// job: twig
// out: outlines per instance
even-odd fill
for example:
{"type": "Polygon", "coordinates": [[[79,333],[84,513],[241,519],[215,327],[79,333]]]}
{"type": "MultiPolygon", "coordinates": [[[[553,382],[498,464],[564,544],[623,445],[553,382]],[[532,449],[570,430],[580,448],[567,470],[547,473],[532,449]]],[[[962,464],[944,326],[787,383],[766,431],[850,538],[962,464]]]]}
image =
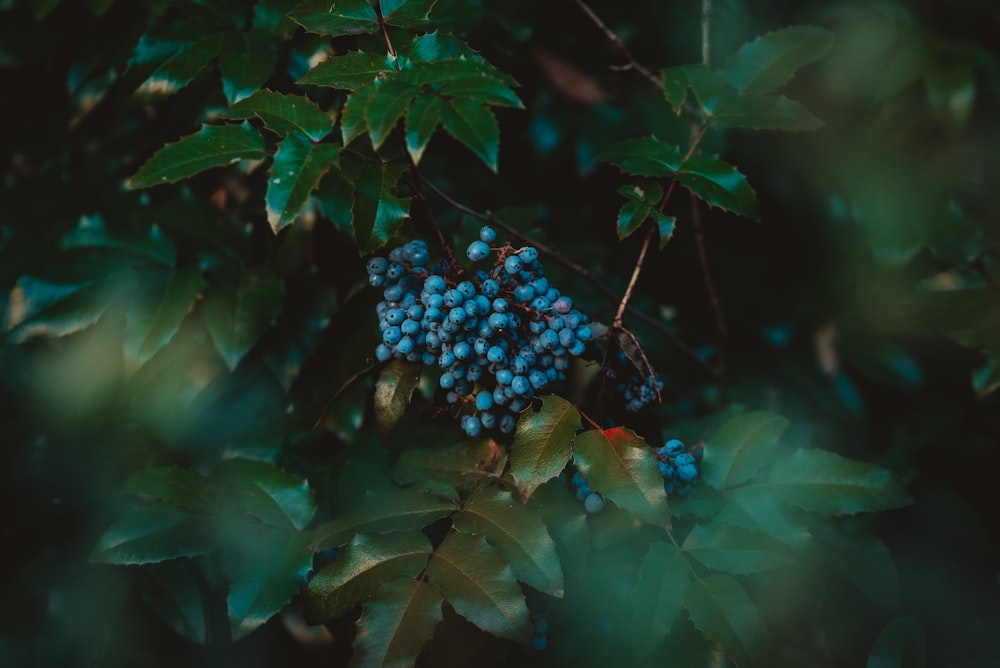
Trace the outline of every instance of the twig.
{"type": "Polygon", "coordinates": [[[629,66],[634,69],[647,79],[660,90],[664,90],[664,84],[662,79],[654,74],[635,59],[628,48],[620,37],[606,25],[594,11],[582,0],[575,0],[576,4],[584,11],[595,25],[604,32],[607,37],[619,50],[629,62],[629,66]]]}
{"type": "Polygon", "coordinates": [[[702,63],[707,66],[710,65],[710,16],[712,4],[712,0],[703,0],[702,5],[701,19],[702,63]]]}
{"type": "Polygon", "coordinates": [[[616,313],[612,322],[612,327],[616,329],[622,328],[622,316],[626,309],[635,285],[637,281],[650,243],[653,236],[656,232],[655,228],[650,226],[639,252],[633,272],[624,294],[620,302],[616,313]]]}

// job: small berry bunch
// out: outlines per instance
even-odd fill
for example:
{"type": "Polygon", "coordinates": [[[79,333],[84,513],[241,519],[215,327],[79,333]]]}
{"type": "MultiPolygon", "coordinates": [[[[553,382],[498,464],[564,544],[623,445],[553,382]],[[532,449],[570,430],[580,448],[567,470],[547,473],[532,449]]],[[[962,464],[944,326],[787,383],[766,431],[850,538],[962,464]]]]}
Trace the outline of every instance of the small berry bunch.
{"type": "Polygon", "coordinates": [[[611,362],[605,369],[605,374],[609,379],[617,380],[616,389],[625,399],[625,409],[630,412],[637,412],[647,404],[659,399],[660,392],[665,384],[651,373],[647,374],[640,374],[624,353],[619,351],[611,358],[611,362]]]}
{"type": "Polygon", "coordinates": [[[605,506],[605,501],[602,495],[593,491],[589,485],[584,479],[577,469],[571,479],[571,485],[575,492],[576,496],[579,501],[583,502],[585,511],[589,514],[594,514],[602,511],[605,506]]]}
{"type": "Polygon", "coordinates": [[[547,645],[547,639],[548,621],[539,613],[533,610],[530,613],[531,632],[530,649],[537,652],[543,651],[547,645]]]}
{"type": "Polygon", "coordinates": [[[688,452],[683,442],[678,439],[672,439],[657,450],[658,467],[664,479],[664,490],[669,495],[674,494],[685,496],[690,492],[699,474],[697,466],[698,460],[695,455],[688,452]]]}
{"type": "Polygon", "coordinates": [[[502,434],[515,431],[518,414],[530,404],[535,394],[550,383],[564,378],[572,357],[582,355],[593,336],[587,317],[572,306],[574,302],[549,283],[534,247],[494,246],[497,233],[487,225],[467,248],[468,259],[478,263],[497,253],[491,268],[462,276],[441,259],[432,265],[426,242],[417,239],[391,251],[388,258],[374,257],[367,264],[370,285],[384,289],[384,299],[376,307],[383,339],[374,352],[380,361],[396,358],[441,367],[440,386],[447,391],[448,403],[468,405],[473,410],[461,417],[461,426],[471,438],[480,435],[483,429],[498,429],[502,434]]]}

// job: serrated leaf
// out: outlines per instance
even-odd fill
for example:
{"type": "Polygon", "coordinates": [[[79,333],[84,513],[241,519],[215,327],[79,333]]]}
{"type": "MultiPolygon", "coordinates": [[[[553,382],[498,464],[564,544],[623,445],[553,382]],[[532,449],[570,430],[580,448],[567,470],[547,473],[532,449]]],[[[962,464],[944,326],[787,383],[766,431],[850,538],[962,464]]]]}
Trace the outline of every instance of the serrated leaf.
{"type": "Polygon", "coordinates": [[[449,483],[460,490],[468,490],[479,484],[483,479],[495,477],[502,469],[505,456],[504,448],[490,438],[476,441],[452,443],[445,446],[431,449],[407,449],[399,457],[391,473],[392,479],[399,484],[406,485],[418,483],[428,480],[435,480],[449,483]]]}
{"type": "Polygon", "coordinates": [[[719,106],[711,121],[713,126],[719,128],[744,128],[758,130],[804,131],[810,131],[823,127],[823,123],[801,104],[784,96],[733,95],[728,97],[719,106]]]}
{"type": "Polygon", "coordinates": [[[794,548],[801,548],[811,540],[807,524],[796,516],[792,508],[781,501],[768,489],[766,484],[750,485],[727,491],[726,496],[728,503],[714,516],[713,521],[767,534],[794,548]]]}
{"type": "Polygon", "coordinates": [[[683,594],[691,579],[690,567],[683,553],[674,545],[661,541],[654,541],[640,563],[638,578],[633,596],[632,620],[638,655],[642,658],[647,658],[670,632],[671,628],[680,616],[683,608],[683,594]]]}
{"type": "Polygon", "coordinates": [[[689,90],[693,93],[697,104],[709,119],[714,116],[720,104],[731,90],[719,74],[704,65],[697,64],[670,67],[662,70],[661,75],[664,82],[664,96],[675,112],[680,112],[689,90]]]}
{"type": "Polygon", "coordinates": [[[656,222],[659,235],[659,249],[662,250],[672,238],[676,224],[676,217],[664,215],[657,212],[653,213],[656,222]]]}
{"type": "Polygon", "coordinates": [[[684,161],[676,175],[677,180],[695,195],[711,206],[716,206],[754,220],[759,220],[757,197],[755,192],[741,173],[734,167],[712,155],[697,154],[684,161]]]}
{"type": "Polygon", "coordinates": [[[613,163],[625,172],[646,176],[675,176],[684,161],[684,156],[676,146],[664,143],[652,137],[627,140],[615,143],[601,154],[601,159],[613,163]]]}
{"type": "Polygon", "coordinates": [[[670,527],[670,515],[662,477],[657,467],[656,457],[644,440],[629,429],[617,427],[612,429],[587,431],[576,437],[574,444],[574,460],[581,473],[595,491],[599,492],[644,522],[663,527],[670,527]]]}
{"type": "MultiPolygon", "coordinates": [[[[76,226],[59,240],[59,249],[66,251],[84,251],[91,255],[100,254],[100,259],[105,261],[119,254],[127,256],[122,263],[131,268],[139,264],[146,265],[157,265],[161,268],[172,268],[175,264],[177,252],[174,243],[164,235],[158,225],[151,225],[147,231],[136,235],[109,232],[101,215],[81,216],[76,226]]],[[[111,268],[109,262],[94,273],[105,275],[111,268]]]]}
{"type": "Polygon", "coordinates": [[[540,517],[532,507],[526,507],[509,492],[490,487],[482,489],[472,494],[455,517],[455,528],[464,532],[484,535],[489,543],[495,547],[518,579],[545,593],[558,598],[563,594],[563,574],[555,544],[540,517]]]}
{"type": "Polygon", "coordinates": [[[380,5],[383,18],[390,26],[407,27],[427,21],[430,11],[438,0],[381,0],[380,5]]]}
{"type": "Polygon", "coordinates": [[[37,336],[56,337],[65,336],[82,330],[96,323],[112,304],[127,288],[119,276],[113,275],[102,280],[89,281],[77,284],[62,284],[41,280],[28,276],[21,277],[10,294],[3,325],[8,329],[4,339],[13,343],[21,343],[37,336]]]}
{"type": "Polygon", "coordinates": [[[235,458],[225,460],[214,469],[212,479],[226,484],[229,488],[226,510],[254,517],[262,523],[277,526],[286,526],[299,532],[308,525],[317,510],[307,481],[286,472],[269,462],[235,458]]]}
{"type": "Polygon", "coordinates": [[[217,350],[229,369],[234,369],[274,320],[280,307],[284,293],[284,283],[264,268],[245,268],[240,271],[219,275],[206,291],[201,311],[206,326],[217,350]]]}
{"type": "Polygon", "coordinates": [[[519,491],[522,501],[527,501],[539,486],[558,475],[565,467],[571,456],[571,444],[575,434],[580,427],[580,414],[572,404],[558,396],[551,395],[544,397],[541,411],[526,411],[521,415],[510,450],[510,473],[519,491]]]}
{"type": "Polygon", "coordinates": [[[791,565],[795,562],[781,543],[762,534],[716,521],[706,525],[699,525],[692,529],[686,538],[682,546],[683,551],[709,568],[735,575],[742,575],[762,572],[791,565]]]}
{"type": "Polygon", "coordinates": [[[904,490],[889,471],[868,463],[847,459],[835,453],[819,449],[798,449],[789,456],[782,457],[775,462],[768,479],[768,486],[782,500],[794,506],[828,515],[848,515],[900,507],[910,502],[904,490]]]}
{"type": "Polygon", "coordinates": [[[456,139],[465,145],[482,160],[491,171],[496,173],[498,168],[499,136],[499,127],[493,113],[485,106],[472,100],[456,99],[443,107],[441,121],[443,128],[456,139]]]}
{"type": "Polygon", "coordinates": [[[405,124],[407,149],[413,159],[414,164],[419,164],[425,149],[442,118],[445,104],[439,97],[431,95],[421,95],[416,98],[407,113],[405,124]]]}
{"type": "Polygon", "coordinates": [[[205,125],[196,133],[183,137],[176,142],[166,145],[145,162],[128,184],[133,188],[144,188],[180,180],[217,166],[226,165],[244,159],[259,159],[267,156],[263,139],[255,129],[244,123],[240,125],[205,125]]]}
{"type": "Polygon", "coordinates": [[[926,664],[926,641],[923,629],[919,621],[914,617],[902,617],[894,620],[885,626],[877,638],[871,654],[868,658],[867,668],[923,668],[926,664]]]}
{"type": "Polygon", "coordinates": [[[367,127],[365,116],[367,107],[375,92],[374,84],[370,84],[349,95],[345,103],[340,119],[342,142],[345,147],[357,138],[365,134],[367,127]]]}
{"type": "Polygon", "coordinates": [[[726,60],[722,73],[728,83],[738,90],[759,94],[772,92],[790,80],[797,70],[803,66],[820,58],[830,49],[834,40],[834,33],[822,27],[805,25],[789,27],[769,33],[743,45],[738,51],[726,60]]]}
{"type": "Polygon", "coordinates": [[[211,534],[201,522],[185,511],[162,504],[153,504],[135,508],[128,511],[100,537],[90,557],[91,562],[121,565],[133,565],[155,563],[180,557],[193,557],[207,554],[215,547],[215,541],[211,534]]]}
{"type": "Polygon", "coordinates": [[[284,608],[304,581],[312,565],[312,556],[303,549],[308,535],[303,532],[293,532],[284,548],[267,560],[253,560],[249,567],[241,572],[230,585],[227,597],[227,604],[232,636],[235,641],[247,636],[284,608]]]}
{"type": "Polygon", "coordinates": [[[290,14],[290,18],[308,31],[320,34],[332,36],[359,34],[374,32],[378,27],[377,17],[371,4],[366,0],[314,0],[302,4],[290,14]]]}
{"type": "Polygon", "coordinates": [[[305,591],[304,604],[304,614],[307,622],[313,624],[321,623],[340,617],[356,605],[376,594],[384,583],[394,578],[415,578],[423,570],[431,551],[431,543],[420,531],[369,536],[362,534],[356,535],[335,561],[318,572],[310,581],[305,591]]]}
{"type": "Polygon", "coordinates": [[[409,214],[410,199],[396,196],[393,192],[401,176],[407,169],[405,165],[397,162],[384,162],[379,158],[361,163],[354,172],[348,175],[355,187],[355,199],[352,222],[356,242],[360,251],[364,253],[374,251],[386,244],[409,214]]]}
{"type": "Polygon", "coordinates": [[[766,631],[758,611],[742,586],[735,578],[726,574],[718,574],[695,580],[686,587],[683,599],[692,621],[708,640],[720,643],[734,663],[741,668],[765,664],[768,642],[766,631]]]}
{"type": "Polygon", "coordinates": [[[484,63],[484,59],[465,42],[453,36],[434,31],[434,32],[416,36],[411,44],[402,46],[399,51],[415,62],[436,63],[442,61],[457,60],[463,58],[484,63]]]}
{"type": "Polygon", "coordinates": [[[407,668],[413,665],[414,658],[420,655],[424,643],[433,635],[435,627],[444,618],[441,611],[442,597],[437,588],[418,580],[398,578],[386,583],[375,597],[365,603],[355,639],[351,661],[352,665],[386,668],[407,668]]]}
{"type": "Polygon", "coordinates": [[[535,508],[546,524],[550,536],[554,539],[561,558],[561,567],[567,577],[580,572],[586,567],[591,547],[589,517],[564,478],[557,478],[536,489],[527,507],[535,508]]]}
{"type": "Polygon", "coordinates": [[[340,151],[340,146],[328,143],[314,144],[308,137],[298,134],[290,134],[278,146],[270,171],[265,199],[267,217],[272,230],[276,234],[284,227],[294,222],[312,192],[318,185],[320,180],[335,163],[340,151]]]}
{"type": "Polygon", "coordinates": [[[277,54],[274,37],[267,32],[255,29],[244,32],[225,32],[219,56],[219,66],[221,73],[223,91],[230,104],[240,101],[258,91],[271,75],[277,60],[277,54]]]}
{"type": "Polygon", "coordinates": [[[214,511],[218,503],[216,494],[208,479],[194,472],[178,466],[166,466],[162,467],[149,467],[132,474],[122,488],[122,494],[129,494],[196,512],[207,514],[214,511]]]}
{"type": "Polygon", "coordinates": [[[439,492],[415,487],[368,495],[355,507],[332,520],[318,526],[313,532],[313,536],[307,548],[312,552],[319,552],[345,544],[356,534],[375,534],[405,531],[417,531],[437,520],[455,512],[457,508],[457,492],[454,499],[442,496],[439,492]]]}
{"type": "Polygon", "coordinates": [[[789,424],[786,418],[767,412],[755,412],[733,417],[721,426],[705,443],[703,463],[701,467],[701,476],[704,481],[721,491],[748,482],[755,477],[760,469],[773,455],[774,448],[789,424]]]}
{"type": "Polygon", "coordinates": [[[355,90],[372,83],[395,69],[390,60],[385,54],[354,51],[343,55],[334,56],[318,64],[296,83],[303,84],[310,84],[350,90],[355,90]]]}
{"type": "Polygon", "coordinates": [[[383,436],[387,435],[403,416],[410,402],[411,395],[419,383],[423,369],[423,365],[399,360],[393,360],[384,367],[376,383],[374,396],[376,427],[383,436]]]}
{"type": "Polygon", "coordinates": [[[420,88],[414,85],[394,78],[384,80],[377,80],[372,86],[374,92],[368,101],[365,111],[365,122],[368,128],[373,148],[377,150],[388,137],[397,122],[407,110],[414,97],[420,93],[420,88]]]}
{"type": "Polygon", "coordinates": [[[147,95],[169,95],[177,92],[186,86],[216,58],[226,37],[226,33],[216,33],[174,49],[171,53],[138,88],[137,93],[147,95]]]}
{"type": "Polygon", "coordinates": [[[137,296],[130,306],[127,316],[124,349],[126,366],[131,372],[143,365],[168,344],[179,329],[182,321],[192,310],[205,283],[200,268],[193,266],[160,276],[151,294],[137,296]]]}
{"type": "Polygon", "coordinates": [[[428,581],[437,588],[458,613],[480,628],[501,638],[524,644],[528,642],[531,634],[528,609],[517,580],[509,567],[483,538],[452,530],[435,552],[426,570],[428,581]]]}
{"type": "Polygon", "coordinates": [[[332,123],[330,116],[319,108],[317,104],[305,97],[278,93],[267,89],[262,89],[232,105],[223,111],[220,116],[227,119],[246,119],[254,117],[259,118],[267,128],[284,137],[302,133],[314,141],[320,141],[331,131],[332,123]]]}
{"type": "Polygon", "coordinates": [[[617,231],[619,239],[624,239],[633,234],[649,218],[658,215],[655,208],[663,196],[663,188],[653,180],[645,180],[640,182],[624,186],[617,191],[629,200],[620,210],[617,223],[617,231]]]}

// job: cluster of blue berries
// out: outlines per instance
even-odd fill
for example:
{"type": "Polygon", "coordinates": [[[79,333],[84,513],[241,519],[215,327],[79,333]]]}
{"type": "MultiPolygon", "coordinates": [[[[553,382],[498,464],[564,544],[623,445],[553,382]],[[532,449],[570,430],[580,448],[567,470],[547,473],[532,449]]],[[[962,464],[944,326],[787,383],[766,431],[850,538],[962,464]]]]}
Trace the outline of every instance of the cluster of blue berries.
{"type": "Polygon", "coordinates": [[[429,365],[436,364],[443,370],[439,380],[450,404],[467,403],[475,410],[462,416],[460,425],[471,438],[480,435],[483,429],[497,429],[504,434],[515,431],[518,414],[529,405],[536,392],[563,378],[573,356],[580,356],[594,335],[585,315],[573,307],[573,301],[549,283],[534,247],[490,246],[496,243],[496,232],[489,226],[481,228],[480,238],[467,247],[467,257],[478,263],[497,253],[491,268],[462,276],[442,259],[432,264],[426,242],[413,240],[391,251],[388,258],[374,257],[366,264],[371,286],[384,288],[384,299],[376,307],[383,339],[374,352],[380,361],[396,358],[429,365]]]}
{"type": "Polygon", "coordinates": [[[657,450],[658,466],[664,480],[664,490],[668,495],[673,494],[685,496],[690,492],[699,473],[697,468],[698,460],[695,455],[688,452],[683,442],[678,439],[672,439],[657,450]]]}
{"type": "Polygon", "coordinates": [[[571,479],[571,485],[575,492],[576,496],[579,501],[583,502],[585,511],[589,514],[594,514],[602,511],[605,506],[605,500],[600,494],[593,491],[589,485],[584,479],[577,469],[571,479]]]}
{"type": "Polygon", "coordinates": [[[531,649],[539,652],[544,650],[547,645],[547,636],[548,624],[546,619],[538,612],[532,610],[530,613],[530,620],[532,633],[530,643],[531,649]]]}
{"type": "Polygon", "coordinates": [[[616,364],[609,364],[605,369],[605,373],[611,380],[617,380],[616,389],[624,398],[626,411],[637,412],[645,405],[659,399],[660,393],[664,386],[663,381],[659,380],[652,374],[641,374],[622,352],[618,351],[612,359],[616,364]]]}

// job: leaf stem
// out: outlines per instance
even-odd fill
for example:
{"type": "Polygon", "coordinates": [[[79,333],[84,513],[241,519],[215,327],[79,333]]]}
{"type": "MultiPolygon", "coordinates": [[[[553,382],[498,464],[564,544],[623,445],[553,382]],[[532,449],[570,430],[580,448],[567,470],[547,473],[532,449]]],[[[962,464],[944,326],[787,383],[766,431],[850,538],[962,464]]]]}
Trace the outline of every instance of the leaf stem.
{"type": "Polygon", "coordinates": [[[591,20],[607,37],[619,50],[629,62],[629,67],[636,70],[638,72],[660,90],[664,90],[664,84],[661,78],[654,74],[635,59],[622,39],[604,23],[596,13],[582,0],[575,0],[576,4],[586,13],[591,20]]]}

